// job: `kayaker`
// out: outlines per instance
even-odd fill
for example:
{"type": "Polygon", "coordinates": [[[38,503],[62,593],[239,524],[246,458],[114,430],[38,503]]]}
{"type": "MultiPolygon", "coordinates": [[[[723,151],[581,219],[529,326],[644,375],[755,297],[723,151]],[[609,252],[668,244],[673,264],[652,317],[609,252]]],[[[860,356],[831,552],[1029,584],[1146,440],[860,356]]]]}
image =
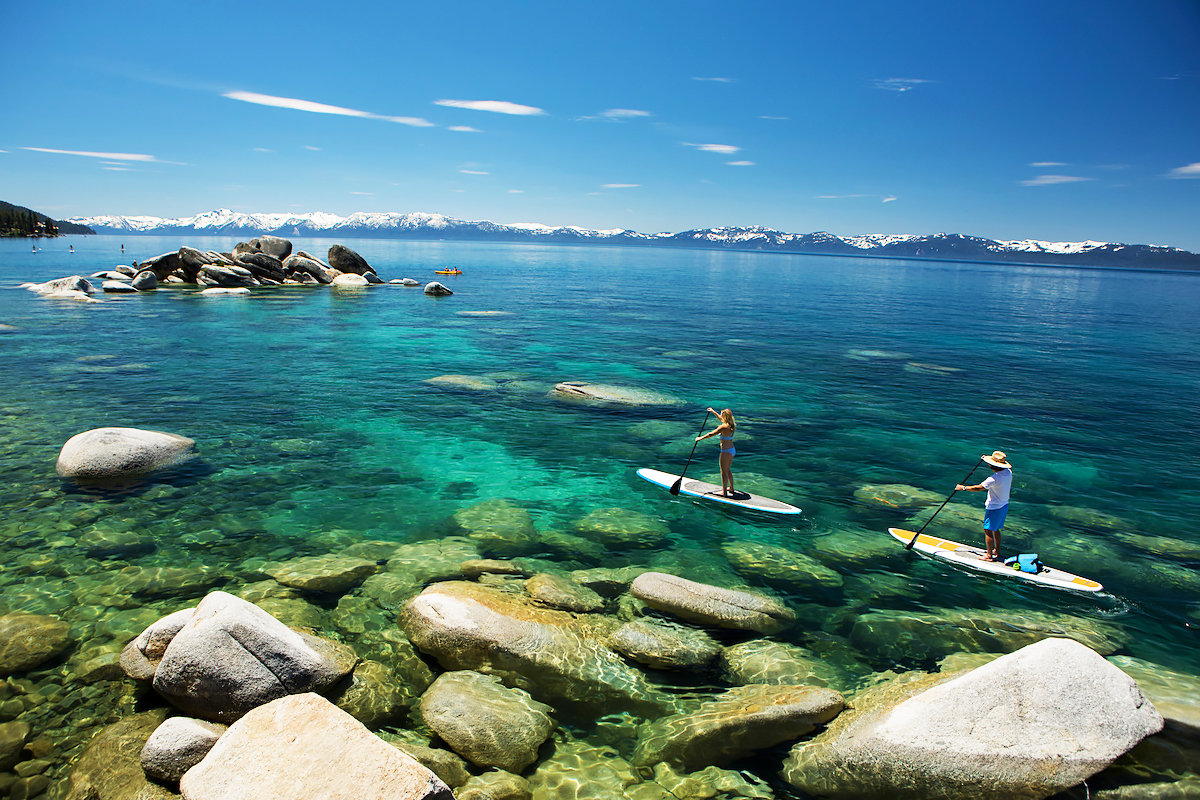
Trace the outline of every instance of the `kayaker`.
{"type": "Polygon", "coordinates": [[[979,558],[985,561],[1000,561],[1001,532],[1007,515],[1012,479],[1012,470],[1004,452],[996,450],[990,455],[980,457],[992,469],[993,474],[979,484],[971,486],[957,485],[955,490],[973,492],[986,490],[988,494],[985,504],[984,525],[987,554],[979,558]]]}

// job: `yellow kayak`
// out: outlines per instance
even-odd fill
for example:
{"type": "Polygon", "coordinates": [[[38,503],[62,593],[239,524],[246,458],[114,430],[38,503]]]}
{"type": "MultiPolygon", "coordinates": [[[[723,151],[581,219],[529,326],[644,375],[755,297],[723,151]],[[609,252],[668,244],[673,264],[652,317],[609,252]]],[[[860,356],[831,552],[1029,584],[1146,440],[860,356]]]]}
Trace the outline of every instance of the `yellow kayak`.
{"type": "Polygon", "coordinates": [[[461,274],[463,270],[454,269],[452,270],[435,270],[435,274],[461,274]]]}

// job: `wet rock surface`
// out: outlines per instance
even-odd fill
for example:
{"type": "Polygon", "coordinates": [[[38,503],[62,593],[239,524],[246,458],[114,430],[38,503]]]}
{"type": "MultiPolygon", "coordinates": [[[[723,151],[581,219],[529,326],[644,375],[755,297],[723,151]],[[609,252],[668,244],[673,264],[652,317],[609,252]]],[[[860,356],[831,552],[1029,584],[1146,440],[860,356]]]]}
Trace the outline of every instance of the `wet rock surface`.
{"type": "Polygon", "coordinates": [[[285,697],[255,709],[233,724],[201,762],[186,773],[179,783],[183,795],[190,800],[276,800],[283,797],[320,797],[332,800],[360,800],[392,798],[403,800],[454,800],[450,789],[428,769],[371,733],[363,725],[316,694],[302,694],[285,697]]]}
{"type": "Polygon", "coordinates": [[[632,762],[641,766],[664,762],[685,770],[693,770],[712,765],[724,766],[755,751],[803,736],[837,716],[845,704],[841,694],[825,688],[805,686],[776,686],[759,684],[737,687],[701,705],[697,711],[660,719],[642,728],[632,762]]]}
{"type": "Polygon", "coordinates": [[[140,754],[140,761],[145,774],[152,779],[162,781],[178,781],[184,773],[204,758],[227,728],[225,725],[180,716],[169,718],[156,728],[147,740],[140,754]]]}
{"type": "Polygon", "coordinates": [[[457,753],[478,766],[499,768],[508,772],[519,773],[536,760],[538,749],[554,727],[551,707],[533,700],[522,690],[505,688],[496,677],[465,670],[445,673],[437,679],[421,698],[420,711],[426,724],[457,753]]]}
{"type": "Polygon", "coordinates": [[[609,641],[609,647],[637,662],[656,669],[697,669],[705,667],[712,663],[720,653],[720,647],[712,637],[702,631],[663,621],[637,620],[624,625],[613,634],[609,641]]]}
{"type": "Polygon", "coordinates": [[[773,633],[783,630],[795,621],[795,614],[784,605],[765,596],[703,584],[663,573],[650,572],[637,576],[630,588],[631,594],[656,610],[667,612],[686,620],[725,628],[773,633]]]}
{"type": "Polygon", "coordinates": [[[1019,650],[957,677],[952,674],[883,684],[854,698],[854,712],[834,722],[825,733],[793,749],[783,773],[789,783],[813,795],[854,798],[877,792],[896,797],[996,797],[1045,798],[1095,774],[1147,736],[1162,728],[1162,718],[1130,678],[1083,645],[1067,639],[1049,639],[1019,650]]]}
{"type": "Polygon", "coordinates": [[[638,672],[602,643],[616,626],[615,621],[594,614],[579,618],[569,613],[535,606],[525,595],[467,582],[443,582],[428,588],[404,606],[399,622],[417,648],[437,659],[448,670],[477,670],[501,676],[506,684],[528,690],[535,698],[558,707],[558,702],[658,710],[664,698],[638,672]]]}

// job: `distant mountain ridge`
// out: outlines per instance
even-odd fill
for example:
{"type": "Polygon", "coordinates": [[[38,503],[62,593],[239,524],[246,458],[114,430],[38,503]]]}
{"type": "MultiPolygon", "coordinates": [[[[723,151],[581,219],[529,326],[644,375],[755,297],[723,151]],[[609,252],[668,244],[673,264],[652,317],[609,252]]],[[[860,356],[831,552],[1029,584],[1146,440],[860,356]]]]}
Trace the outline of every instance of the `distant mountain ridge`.
{"type": "Polygon", "coordinates": [[[104,216],[73,218],[67,222],[88,226],[100,234],[147,235],[291,236],[436,240],[686,247],[836,255],[1016,262],[1023,263],[1200,270],[1200,254],[1160,245],[1135,245],[1101,242],[1053,242],[1034,240],[999,241],[956,234],[838,236],[827,232],[793,234],[758,226],[698,229],[675,233],[646,234],[626,229],[595,230],[573,226],[549,226],[533,223],[500,224],[487,221],[466,221],[431,213],[357,212],[346,217],[320,212],[301,214],[273,213],[246,214],[220,209],[190,217],[171,219],[146,216],[104,216]]]}

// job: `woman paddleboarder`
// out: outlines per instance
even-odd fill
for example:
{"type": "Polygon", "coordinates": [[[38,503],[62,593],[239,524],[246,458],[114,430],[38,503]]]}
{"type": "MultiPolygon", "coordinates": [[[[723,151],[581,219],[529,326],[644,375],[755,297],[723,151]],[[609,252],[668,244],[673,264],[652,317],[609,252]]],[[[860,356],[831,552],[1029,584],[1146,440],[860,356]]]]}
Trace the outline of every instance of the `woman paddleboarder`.
{"type": "Polygon", "coordinates": [[[731,466],[735,451],[732,441],[736,428],[736,424],[732,411],[728,408],[718,412],[711,408],[707,408],[709,412],[719,417],[721,424],[712,431],[697,437],[696,442],[715,436],[719,436],[720,442],[719,464],[722,483],[722,496],[736,498],[737,494],[734,490],[731,466]]]}

